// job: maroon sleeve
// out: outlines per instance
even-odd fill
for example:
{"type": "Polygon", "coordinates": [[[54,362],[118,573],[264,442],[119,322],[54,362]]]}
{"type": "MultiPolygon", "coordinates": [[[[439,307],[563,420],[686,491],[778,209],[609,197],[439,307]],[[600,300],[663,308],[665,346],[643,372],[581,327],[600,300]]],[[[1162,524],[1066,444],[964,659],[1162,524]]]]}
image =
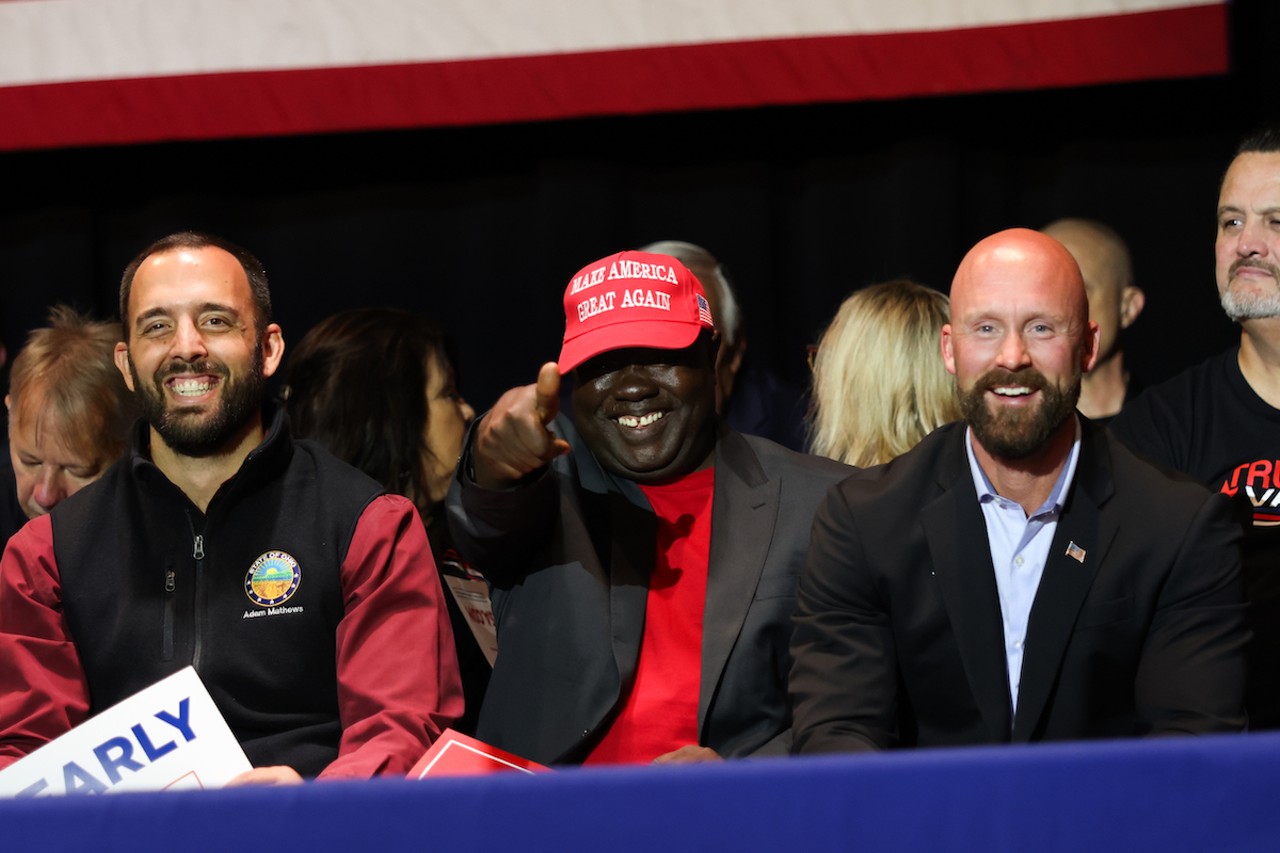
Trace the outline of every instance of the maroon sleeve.
{"type": "Polygon", "coordinates": [[[443,590],[420,518],[411,503],[400,496],[381,495],[363,511],[341,570],[346,612],[337,630],[338,695],[343,731],[338,758],[320,774],[321,778],[369,777],[380,774],[406,774],[443,730],[463,712],[461,683],[450,622],[443,597],[443,590]]]}
{"type": "Polygon", "coordinates": [[[84,721],[89,713],[88,689],[78,655],[70,638],[62,611],[60,579],[53,553],[52,526],[47,515],[29,523],[11,538],[0,562],[0,768],[5,767],[84,721]]]}

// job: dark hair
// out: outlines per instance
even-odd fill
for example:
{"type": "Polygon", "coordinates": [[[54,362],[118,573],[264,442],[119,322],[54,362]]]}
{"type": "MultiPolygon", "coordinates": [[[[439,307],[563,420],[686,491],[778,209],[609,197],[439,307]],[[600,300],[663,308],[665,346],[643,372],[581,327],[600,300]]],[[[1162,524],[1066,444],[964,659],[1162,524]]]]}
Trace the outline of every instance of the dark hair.
{"type": "Polygon", "coordinates": [[[293,431],[298,437],[316,440],[336,456],[368,474],[390,492],[406,496],[426,515],[429,490],[422,460],[428,452],[425,437],[428,415],[426,396],[428,363],[433,355],[442,369],[453,371],[441,328],[429,318],[394,308],[350,309],[326,318],[310,330],[291,354],[284,393],[293,431]]]}
{"type": "Polygon", "coordinates": [[[1237,156],[1247,153],[1275,153],[1280,152],[1280,123],[1271,123],[1258,128],[1253,131],[1243,139],[1237,149],[1237,156]]]}
{"type": "Polygon", "coordinates": [[[272,308],[268,281],[264,267],[256,257],[238,245],[213,235],[190,231],[184,231],[169,235],[154,242],[133,258],[126,267],[122,276],[120,291],[120,317],[126,340],[131,339],[131,331],[128,314],[128,304],[134,278],[141,264],[152,256],[182,249],[198,249],[213,247],[228,252],[239,262],[247,277],[254,302],[256,330],[260,335],[272,318],[272,308]]]}

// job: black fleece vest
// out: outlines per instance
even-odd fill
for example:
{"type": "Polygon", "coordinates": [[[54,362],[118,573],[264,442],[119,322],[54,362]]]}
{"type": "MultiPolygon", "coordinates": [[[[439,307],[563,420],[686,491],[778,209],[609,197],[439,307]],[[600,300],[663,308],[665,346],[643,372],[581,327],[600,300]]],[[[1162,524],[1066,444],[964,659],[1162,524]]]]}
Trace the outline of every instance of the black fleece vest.
{"type": "Polygon", "coordinates": [[[281,414],[263,442],[213,498],[205,516],[138,451],[120,461],[99,481],[61,504],[52,518],[55,556],[62,583],[64,613],[88,682],[93,714],[187,665],[194,665],[253,765],[288,764],[306,776],[315,775],[336,757],[341,733],[336,693],[335,632],[344,611],[340,569],[362,510],[382,490],[375,482],[308,441],[292,442],[281,414]]]}

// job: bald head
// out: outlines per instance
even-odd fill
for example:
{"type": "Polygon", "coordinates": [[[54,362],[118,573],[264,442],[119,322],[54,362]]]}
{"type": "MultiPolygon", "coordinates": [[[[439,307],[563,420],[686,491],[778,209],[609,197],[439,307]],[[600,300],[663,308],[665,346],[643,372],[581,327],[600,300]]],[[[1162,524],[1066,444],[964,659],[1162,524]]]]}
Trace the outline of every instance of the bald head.
{"type": "Polygon", "coordinates": [[[1064,218],[1047,225],[1041,232],[1063,244],[1079,264],[1088,289],[1091,270],[1098,272],[1097,278],[1117,290],[1133,283],[1132,263],[1128,247],[1116,231],[1103,223],[1094,220],[1074,218],[1064,218]]]}
{"type": "Polygon", "coordinates": [[[1106,360],[1116,352],[1120,331],[1130,325],[1140,313],[1145,303],[1144,293],[1135,286],[1131,256],[1128,247],[1118,233],[1103,223],[1086,219],[1069,218],[1058,220],[1045,227],[1042,232],[1061,242],[1075,258],[1083,277],[1088,300],[1090,318],[1098,323],[1100,334],[1099,359],[1106,360]]]}
{"type": "Polygon", "coordinates": [[[1021,302],[1033,297],[1052,297],[1060,309],[1069,313],[1072,324],[1083,328],[1088,314],[1088,302],[1080,270],[1072,255],[1057,240],[1030,229],[1017,228],[999,232],[980,241],[962,259],[952,283],[951,296],[953,317],[963,316],[967,311],[984,311],[995,305],[1021,302]]]}
{"type": "Polygon", "coordinates": [[[1056,459],[1071,428],[1069,420],[1079,396],[1081,376],[1096,362],[1097,327],[1087,319],[1088,305],[1079,268],[1069,252],[1056,240],[1030,229],[1010,229],[988,237],[974,246],[959,264],[951,289],[951,322],[943,328],[941,345],[946,368],[955,375],[963,413],[972,427],[977,443],[994,457],[1020,460],[1051,449],[1056,459]]]}

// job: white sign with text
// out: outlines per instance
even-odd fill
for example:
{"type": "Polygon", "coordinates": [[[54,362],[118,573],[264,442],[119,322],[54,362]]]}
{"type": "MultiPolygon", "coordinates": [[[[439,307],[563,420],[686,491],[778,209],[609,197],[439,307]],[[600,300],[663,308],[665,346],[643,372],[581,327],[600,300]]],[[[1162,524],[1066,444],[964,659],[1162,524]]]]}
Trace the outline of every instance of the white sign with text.
{"type": "Polygon", "coordinates": [[[187,667],[104,711],[0,772],[0,797],[25,797],[49,795],[172,789],[216,788],[252,767],[193,667],[187,667]]]}

